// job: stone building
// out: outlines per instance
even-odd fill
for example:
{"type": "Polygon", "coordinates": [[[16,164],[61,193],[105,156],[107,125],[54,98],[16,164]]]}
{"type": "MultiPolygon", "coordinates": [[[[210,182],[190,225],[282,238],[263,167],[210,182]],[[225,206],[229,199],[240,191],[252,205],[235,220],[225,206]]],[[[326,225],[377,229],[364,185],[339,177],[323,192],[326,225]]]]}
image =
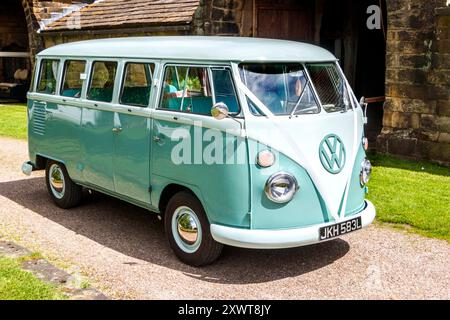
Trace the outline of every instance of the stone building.
{"type": "MultiPolygon", "coordinates": [[[[93,2],[93,0],[80,0],[76,1],[64,0],[55,1],[23,0],[2,0],[0,4],[0,57],[5,58],[13,58],[11,52],[16,52],[15,57],[24,58],[29,58],[21,62],[29,66],[32,64],[32,59],[36,53],[44,48],[42,38],[39,32],[46,25],[70,13],[79,9],[85,5],[93,2]]],[[[12,61],[3,59],[0,62],[0,68],[2,68],[12,61]]],[[[5,76],[0,69],[0,79],[5,76]]]]}
{"type": "Polygon", "coordinates": [[[178,35],[182,34],[241,36],[277,38],[315,43],[332,51],[338,58],[357,95],[371,98],[368,110],[369,121],[366,134],[380,152],[415,158],[423,158],[450,165],[449,66],[450,62],[449,37],[449,9],[446,5],[447,0],[227,0],[117,0],[81,1],[58,0],[50,1],[24,0],[2,0],[11,3],[15,3],[15,11],[8,14],[26,22],[26,31],[22,24],[21,46],[28,35],[28,51],[32,55],[42,48],[65,42],[95,38],[147,35],[178,35]],[[19,10],[18,3],[22,4],[23,14],[19,10]]]}
{"type": "Polygon", "coordinates": [[[380,152],[397,154],[409,157],[431,159],[448,165],[450,161],[450,44],[450,7],[440,7],[446,1],[404,1],[389,1],[388,10],[388,22],[386,66],[386,102],[384,106],[383,128],[377,140],[377,147],[380,152]]]}

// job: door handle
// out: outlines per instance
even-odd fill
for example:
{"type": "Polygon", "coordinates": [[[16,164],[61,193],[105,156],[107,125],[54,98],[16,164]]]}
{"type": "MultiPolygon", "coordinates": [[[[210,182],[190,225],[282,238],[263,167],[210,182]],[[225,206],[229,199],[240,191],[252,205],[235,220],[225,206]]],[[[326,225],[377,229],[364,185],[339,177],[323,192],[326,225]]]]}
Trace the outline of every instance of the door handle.
{"type": "Polygon", "coordinates": [[[111,130],[115,133],[120,133],[122,131],[122,127],[115,127],[111,130]]]}
{"type": "Polygon", "coordinates": [[[153,141],[156,142],[160,142],[161,141],[161,137],[157,135],[156,134],[153,138],[153,141]]]}
{"type": "Polygon", "coordinates": [[[45,119],[47,120],[52,118],[53,116],[53,112],[51,110],[45,109],[45,119]]]}

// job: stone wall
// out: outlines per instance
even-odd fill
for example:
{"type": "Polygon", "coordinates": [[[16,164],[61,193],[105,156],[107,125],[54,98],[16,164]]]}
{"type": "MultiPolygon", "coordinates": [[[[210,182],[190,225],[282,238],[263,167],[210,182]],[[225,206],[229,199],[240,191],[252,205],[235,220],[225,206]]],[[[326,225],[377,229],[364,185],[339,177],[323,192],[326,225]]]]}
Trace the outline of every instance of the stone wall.
{"type": "Polygon", "coordinates": [[[247,7],[254,2],[250,0],[204,0],[201,2],[205,2],[204,11],[205,27],[204,29],[206,34],[211,35],[224,35],[233,36],[246,35],[244,30],[244,18],[245,12],[248,12],[247,7]]]}
{"type": "Polygon", "coordinates": [[[34,66],[34,58],[37,53],[43,49],[43,46],[41,38],[38,33],[39,28],[39,24],[34,11],[34,0],[22,0],[22,6],[24,11],[25,17],[28,33],[29,48],[30,56],[32,57],[31,62],[32,69],[34,66]]]}
{"type": "Polygon", "coordinates": [[[449,104],[450,82],[449,8],[436,9],[445,5],[445,0],[390,0],[388,4],[388,21],[386,71],[386,102],[384,108],[383,129],[377,141],[377,147],[380,152],[418,159],[426,159],[450,165],[450,121],[449,104]]]}

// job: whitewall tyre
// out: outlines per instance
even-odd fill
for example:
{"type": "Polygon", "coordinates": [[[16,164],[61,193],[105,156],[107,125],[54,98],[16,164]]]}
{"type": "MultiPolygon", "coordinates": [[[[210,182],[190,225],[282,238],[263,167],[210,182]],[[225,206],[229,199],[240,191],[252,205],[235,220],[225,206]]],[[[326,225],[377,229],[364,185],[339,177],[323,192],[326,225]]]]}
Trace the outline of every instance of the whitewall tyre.
{"type": "Polygon", "coordinates": [[[174,195],[170,200],[167,206],[164,217],[165,231],[169,243],[176,256],[184,263],[197,267],[209,264],[216,260],[220,256],[223,246],[212,238],[210,231],[210,225],[203,207],[198,199],[192,194],[186,191],[182,191],[174,195]]]}
{"type": "Polygon", "coordinates": [[[82,196],[82,187],[78,185],[73,182],[68,174],[66,167],[62,164],[52,160],[48,160],[46,167],[46,176],[45,176],[47,188],[50,196],[54,202],[58,207],[66,209],[76,206],[81,202],[82,196]]]}

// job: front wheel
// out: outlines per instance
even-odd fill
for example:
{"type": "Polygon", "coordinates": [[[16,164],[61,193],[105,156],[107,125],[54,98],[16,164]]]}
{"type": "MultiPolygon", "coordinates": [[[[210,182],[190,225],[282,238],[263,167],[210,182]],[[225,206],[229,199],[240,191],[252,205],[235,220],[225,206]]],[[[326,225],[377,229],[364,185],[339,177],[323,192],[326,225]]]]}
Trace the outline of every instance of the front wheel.
{"type": "Polygon", "coordinates": [[[61,208],[65,209],[73,207],[77,205],[81,202],[82,194],[82,187],[74,183],[69,176],[68,172],[64,165],[60,163],[55,161],[49,160],[46,166],[46,183],[48,191],[52,199],[57,206],[61,208]]]}
{"type": "Polygon", "coordinates": [[[194,266],[201,266],[212,263],[220,256],[223,246],[212,238],[210,231],[210,225],[203,207],[197,198],[190,193],[184,191],[176,194],[170,199],[165,212],[165,230],[170,246],[178,258],[185,263],[194,266]]]}

